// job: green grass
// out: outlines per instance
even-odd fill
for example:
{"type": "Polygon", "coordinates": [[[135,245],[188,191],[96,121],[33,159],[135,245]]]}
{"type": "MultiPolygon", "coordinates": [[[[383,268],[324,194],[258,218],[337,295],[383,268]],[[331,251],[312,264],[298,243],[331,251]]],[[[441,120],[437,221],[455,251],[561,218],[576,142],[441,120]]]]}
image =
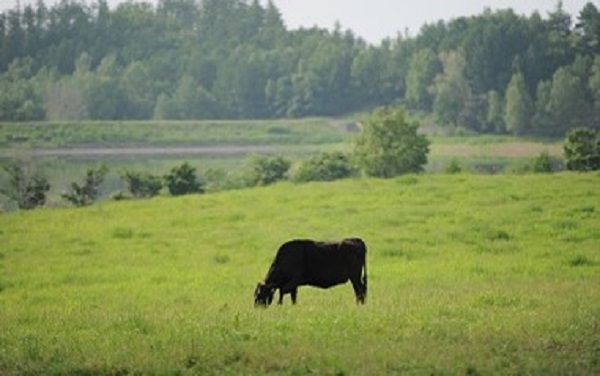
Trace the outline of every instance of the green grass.
{"type": "Polygon", "coordinates": [[[390,180],[350,180],[324,184],[293,185],[286,183],[264,188],[173,198],[162,197],[146,201],[106,202],[83,209],[49,209],[0,215],[0,374],[311,374],[598,374],[600,370],[600,207],[599,174],[561,174],[547,175],[500,176],[450,175],[407,176],[390,180]],[[300,287],[297,305],[254,309],[251,295],[256,283],[263,278],[279,244],[294,237],[337,239],[347,236],[360,236],[367,242],[369,287],[367,305],[357,307],[349,284],[328,290],[300,287]]]}

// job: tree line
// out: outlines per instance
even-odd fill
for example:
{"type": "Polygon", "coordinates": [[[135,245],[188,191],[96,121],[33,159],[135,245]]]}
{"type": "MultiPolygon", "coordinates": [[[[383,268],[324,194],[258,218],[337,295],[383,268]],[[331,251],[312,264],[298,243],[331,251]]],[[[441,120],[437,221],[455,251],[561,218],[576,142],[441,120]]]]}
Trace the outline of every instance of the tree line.
{"type": "Polygon", "coordinates": [[[247,0],[160,0],[158,4],[130,1],[109,9],[106,0],[83,1],[63,0],[48,8],[42,0],[33,5],[19,6],[0,14],[0,121],[38,120],[217,119],[332,116],[369,110],[376,106],[398,104],[440,126],[462,127],[479,132],[561,136],[576,126],[598,127],[600,123],[600,12],[590,1],[575,15],[567,14],[560,0],[549,14],[518,15],[512,10],[485,11],[478,15],[423,25],[418,35],[399,34],[373,46],[338,24],[332,31],[315,27],[288,31],[278,8],[271,1],[247,0]]]}

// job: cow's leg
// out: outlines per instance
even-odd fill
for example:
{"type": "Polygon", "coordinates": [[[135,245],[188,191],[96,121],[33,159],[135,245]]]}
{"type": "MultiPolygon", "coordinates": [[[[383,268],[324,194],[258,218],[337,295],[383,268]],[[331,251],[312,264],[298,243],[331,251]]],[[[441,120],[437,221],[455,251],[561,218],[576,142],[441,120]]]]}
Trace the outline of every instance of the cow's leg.
{"type": "Polygon", "coordinates": [[[297,294],[297,287],[293,289],[290,293],[293,305],[294,304],[296,304],[297,294]]]}
{"type": "Polygon", "coordinates": [[[297,288],[298,284],[294,281],[290,281],[280,287],[280,293],[279,304],[282,304],[283,296],[285,294],[290,294],[292,299],[292,303],[294,303],[295,305],[297,293],[297,288]]]}
{"type": "Polygon", "coordinates": [[[366,285],[363,284],[360,277],[361,276],[357,277],[351,278],[351,282],[355,293],[357,303],[359,304],[363,304],[365,303],[366,291],[366,285]]]}

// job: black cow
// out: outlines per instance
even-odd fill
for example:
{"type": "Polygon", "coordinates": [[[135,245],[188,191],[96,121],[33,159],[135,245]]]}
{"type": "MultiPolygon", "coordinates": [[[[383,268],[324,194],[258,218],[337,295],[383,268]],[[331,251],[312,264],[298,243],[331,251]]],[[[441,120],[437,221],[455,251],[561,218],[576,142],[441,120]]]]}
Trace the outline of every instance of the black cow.
{"type": "Polygon", "coordinates": [[[366,260],[366,245],[360,238],[351,238],[336,242],[318,242],[311,240],[294,240],[284,243],[279,249],[264,281],[258,284],[254,292],[255,306],[267,306],[272,303],[275,290],[279,289],[279,304],[282,304],[283,296],[290,293],[293,305],[296,303],[297,291],[298,286],[308,285],[322,288],[326,288],[345,283],[350,280],[353,286],[357,302],[364,304],[367,291],[366,260]]]}

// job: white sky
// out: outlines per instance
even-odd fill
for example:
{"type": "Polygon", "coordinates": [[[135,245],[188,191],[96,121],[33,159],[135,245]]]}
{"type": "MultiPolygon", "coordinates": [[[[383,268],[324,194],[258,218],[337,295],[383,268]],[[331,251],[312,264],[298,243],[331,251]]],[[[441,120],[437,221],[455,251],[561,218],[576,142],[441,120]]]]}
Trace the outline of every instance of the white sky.
{"type": "MultiPolygon", "coordinates": [[[[423,24],[444,20],[448,20],[462,16],[468,16],[482,13],[485,8],[489,8],[493,10],[511,8],[518,14],[528,15],[537,10],[544,17],[557,6],[557,0],[420,0],[415,1],[397,0],[273,0],[280,10],[288,28],[293,29],[303,26],[308,27],[316,25],[321,27],[332,28],[338,20],[343,29],[352,29],[356,35],[360,36],[372,43],[376,43],[386,37],[395,37],[398,32],[410,31],[411,35],[416,35],[423,24]]],[[[600,0],[563,0],[563,8],[575,18],[586,3],[591,1],[600,9],[600,0]]],[[[18,0],[0,0],[0,11],[14,8],[18,0]]],[[[108,0],[109,5],[114,6],[124,0],[108,0]]],[[[61,0],[44,0],[47,5],[54,4],[61,0]]],[[[36,0],[20,0],[21,4],[35,3],[36,0]]],[[[152,3],[156,4],[159,0],[146,0],[152,3]]],[[[92,0],[85,0],[90,4],[92,0]]],[[[265,5],[267,0],[262,0],[265,5]]]]}

